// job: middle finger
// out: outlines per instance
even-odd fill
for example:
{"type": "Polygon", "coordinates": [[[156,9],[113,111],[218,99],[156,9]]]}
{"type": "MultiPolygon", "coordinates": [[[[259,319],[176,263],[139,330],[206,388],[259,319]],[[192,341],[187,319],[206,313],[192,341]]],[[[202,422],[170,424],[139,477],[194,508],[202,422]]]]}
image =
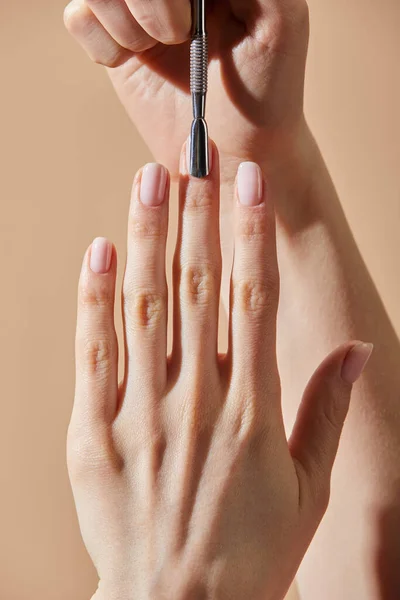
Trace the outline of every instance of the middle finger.
{"type": "Polygon", "coordinates": [[[200,364],[202,369],[216,365],[218,353],[218,320],[222,262],[220,242],[219,219],[219,166],[218,153],[215,145],[210,142],[210,154],[211,170],[208,178],[196,179],[188,174],[186,144],[181,159],[180,202],[178,240],[174,261],[174,343],[173,356],[177,361],[181,358],[197,372],[200,364]]]}

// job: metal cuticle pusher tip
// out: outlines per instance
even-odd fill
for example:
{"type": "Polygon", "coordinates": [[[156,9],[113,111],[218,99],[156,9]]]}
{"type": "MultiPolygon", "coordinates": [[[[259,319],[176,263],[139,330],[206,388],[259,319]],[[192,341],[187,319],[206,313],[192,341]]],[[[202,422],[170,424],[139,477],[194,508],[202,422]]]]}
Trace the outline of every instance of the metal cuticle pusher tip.
{"type": "Polygon", "coordinates": [[[193,0],[193,31],[190,52],[190,86],[192,97],[194,119],[192,125],[190,139],[190,175],[199,178],[204,178],[208,176],[210,171],[209,160],[209,148],[208,129],[205,117],[206,100],[208,85],[208,40],[206,26],[205,0],[193,0]]]}

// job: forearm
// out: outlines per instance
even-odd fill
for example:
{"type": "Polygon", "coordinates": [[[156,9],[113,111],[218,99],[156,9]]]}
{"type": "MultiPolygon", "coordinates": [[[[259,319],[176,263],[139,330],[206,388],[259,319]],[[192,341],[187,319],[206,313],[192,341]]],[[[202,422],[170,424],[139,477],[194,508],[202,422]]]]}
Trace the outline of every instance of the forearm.
{"type": "MultiPolygon", "coordinates": [[[[314,368],[327,353],[344,341],[353,338],[375,343],[375,352],[367,373],[354,391],[351,408],[333,478],[331,505],[300,572],[299,582],[303,600],[371,598],[394,598],[400,586],[398,578],[400,523],[399,459],[400,453],[400,372],[400,345],[381,301],[358,250],[323,161],[310,134],[299,137],[301,142],[288,161],[282,157],[276,164],[270,155],[264,166],[272,195],[276,200],[279,254],[281,277],[281,300],[278,327],[278,351],[283,390],[285,418],[289,432],[295,418],[301,394],[314,368]]],[[[226,242],[225,250],[227,258],[229,250],[226,242]]]]}
{"type": "Polygon", "coordinates": [[[304,173],[299,178],[298,194],[292,187],[290,194],[282,192],[276,207],[281,276],[280,333],[280,353],[283,370],[289,359],[292,366],[290,384],[286,386],[287,396],[294,395],[298,404],[298,390],[302,389],[308,378],[307,372],[326,351],[349,338],[360,338],[375,343],[374,357],[363,383],[353,400],[353,410],[361,410],[369,425],[400,425],[399,401],[400,389],[400,374],[398,370],[400,355],[400,345],[380,298],[356,245],[327,170],[311,134],[304,144],[299,171],[304,173]],[[310,339],[309,352],[306,356],[298,352],[298,342],[304,343],[305,337],[310,339]],[[378,407],[376,401],[377,394],[381,397],[378,407]],[[367,408],[371,411],[367,416],[363,413],[367,408]]]}
{"type": "Polygon", "coordinates": [[[333,477],[331,505],[301,570],[299,578],[300,589],[305,600],[339,598],[394,598],[400,588],[398,565],[400,560],[400,499],[399,476],[400,436],[399,370],[400,358],[399,342],[355,243],[326,168],[314,141],[308,137],[304,154],[306,179],[311,183],[305,186],[297,198],[283,198],[277,209],[278,231],[282,288],[279,324],[279,352],[285,412],[289,426],[293,423],[299,400],[299,390],[304,389],[308,377],[322,356],[335,346],[350,338],[374,342],[375,352],[367,373],[354,392],[350,411],[333,477]],[[308,353],[301,352],[305,339],[308,353]]]}

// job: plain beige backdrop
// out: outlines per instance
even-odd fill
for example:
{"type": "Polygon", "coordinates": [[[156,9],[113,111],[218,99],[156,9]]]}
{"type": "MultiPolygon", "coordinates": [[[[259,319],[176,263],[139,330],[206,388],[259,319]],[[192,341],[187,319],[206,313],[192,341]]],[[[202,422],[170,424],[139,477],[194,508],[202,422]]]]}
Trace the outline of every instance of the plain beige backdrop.
{"type": "MultiPolygon", "coordinates": [[[[0,362],[1,366],[0,497],[0,600],[89,600],[96,584],[95,574],[81,542],[65,466],[65,437],[73,396],[74,379],[73,348],[76,285],[83,252],[94,236],[106,235],[115,242],[123,262],[130,183],[136,169],[152,158],[120,107],[102,69],[93,65],[63,30],[63,0],[0,0],[0,160],[1,330],[0,362]]],[[[400,243],[400,75],[400,0],[310,0],[312,31],[307,83],[307,115],[329,165],[359,245],[396,327],[400,333],[400,288],[399,265],[400,243]]]]}

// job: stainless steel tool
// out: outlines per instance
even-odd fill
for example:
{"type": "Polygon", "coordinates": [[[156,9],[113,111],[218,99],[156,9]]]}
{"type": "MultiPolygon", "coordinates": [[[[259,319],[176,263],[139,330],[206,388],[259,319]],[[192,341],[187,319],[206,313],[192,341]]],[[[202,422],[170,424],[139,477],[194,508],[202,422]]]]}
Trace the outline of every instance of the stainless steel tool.
{"type": "Polygon", "coordinates": [[[193,29],[190,53],[190,85],[192,97],[193,109],[193,120],[190,139],[190,174],[195,177],[202,178],[209,176],[209,159],[208,128],[205,119],[206,100],[208,85],[208,40],[206,26],[205,0],[193,0],[193,29]]]}

